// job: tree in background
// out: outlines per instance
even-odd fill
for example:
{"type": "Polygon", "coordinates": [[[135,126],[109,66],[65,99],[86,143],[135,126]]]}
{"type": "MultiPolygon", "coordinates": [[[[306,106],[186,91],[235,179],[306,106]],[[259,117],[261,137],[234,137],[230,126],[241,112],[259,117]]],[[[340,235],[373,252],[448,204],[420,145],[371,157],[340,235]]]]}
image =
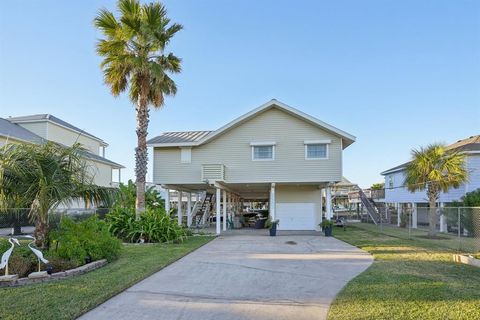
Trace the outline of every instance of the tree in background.
{"type": "Polygon", "coordinates": [[[434,237],[436,229],[436,204],[439,198],[440,192],[448,192],[449,189],[458,187],[467,181],[467,172],[465,166],[465,156],[452,150],[448,150],[444,144],[433,144],[423,148],[412,150],[412,159],[406,168],[405,186],[412,192],[426,190],[429,201],[429,235],[434,237]]]}
{"type": "Polygon", "coordinates": [[[175,34],[183,28],[180,24],[171,23],[164,6],[158,2],[141,5],[139,0],[119,0],[117,4],[120,15],[117,19],[113,13],[105,9],[100,10],[94,21],[95,26],[103,33],[104,37],[97,44],[97,52],[103,59],[101,65],[104,75],[104,81],[110,88],[112,95],[117,96],[128,89],[131,102],[135,103],[137,123],[136,131],[137,137],[137,146],[135,150],[136,200],[136,212],[137,220],[145,208],[145,187],[147,168],[147,150],[146,139],[148,131],[149,115],[149,105],[157,109],[164,105],[164,96],[175,95],[177,88],[169,74],[181,72],[180,59],[173,54],[164,52],[167,46],[175,34]]]}
{"type": "MultiPolygon", "coordinates": [[[[136,187],[135,183],[130,179],[127,184],[120,183],[119,188],[119,192],[115,200],[115,206],[119,206],[125,208],[135,208],[136,198],[136,187]]],[[[145,200],[146,208],[164,207],[164,201],[161,197],[159,192],[153,187],[146,188],[145,194],[145,200]]]]}
{"type": "Polygon", "coordinates": [[[454,207],[458,207],[457,214],[453,215],[452,216],[449,222],[450,225],[458,225],[458,214],[460,218],[460,224],[459,228],[463,228],[467,230],[470,236],[474,236],[476,237],[480,235],[480,188],[473,191],[466,193],[459,202],[453,202],[452,205],[454,207]]]}
{"type": "Polygon", "coordinates": [[[93,178],[90,174],[90,170],[83,157],[84,151],[78,143],[68,148],[52,142],[40,145],[25,144],[9,144],[0,150],[0,208],[5,208],[13,204],[26,205],[30,206],[30,217],[35,223],[35,235],[38,246],[45,247],[49,228],[49,213],[62,204],[68,206],[74,199],[80,199],[86,202],[101,205],[111,205],[116,189],[100,187],[93,183],[93,178]]]}
{"type": "Polygon", "coordinates": [[[384,183],[374,183],[373,185],[372,183],[371,190],[380,190],[384,189],[384,183]]]}

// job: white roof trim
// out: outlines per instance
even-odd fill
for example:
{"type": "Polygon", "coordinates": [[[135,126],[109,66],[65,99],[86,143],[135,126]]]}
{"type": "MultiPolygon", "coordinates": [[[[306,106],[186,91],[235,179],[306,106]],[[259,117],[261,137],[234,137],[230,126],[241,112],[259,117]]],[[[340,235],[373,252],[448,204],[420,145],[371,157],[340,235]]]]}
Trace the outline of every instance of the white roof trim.
{"type": "Polygon", "coordinates": [[[149,144],[150,147],[167,147],[190,146],[198,146],[216,138],[218,136],[222,134],[226,131],[255,116],[255,115],[272,107],[277,107],[291,114],[329,131],[334,134],[340,137],[348,143],[342,143],[343,146],[347,146],[355,141],[356,137],[346,132],[326,123],[299,110],[289,106],[273,98],[272,100],[245,114],[228,123],[205,137],[195,142],[181,143],[169,143],[149,144]]]}
{"type": "Polygon", "coordinates": [[[87,137],[94,140],[99,142],[103,146],[108,146],[108,143],[107,143],[103,140],[88,133],[86,131],[82,132],[58,123],[47,118],[45,119],[25,120],[18,120],[20,121],[15,120],[13,123],[17,124],[22,123],[31,123],[46,122],[60,127],[75,133],[78,133],[80,137],[81,136],[87,137]]]}
{"type": "Polygon", "coordinates": [[[292,114],[305,119],[331,132],[344,138],[352,143],[356,140],[356,137],[346,132],[328,124],[307,114],[302,112],[279,101],[274,99],[272,100],[236,119],[227,124],[206,137],[197,142],[200,144],[202,144],[209,141],[238,124],[250,118],[256,114],[270,108],[271,107],[276,106],[292,114]]]}

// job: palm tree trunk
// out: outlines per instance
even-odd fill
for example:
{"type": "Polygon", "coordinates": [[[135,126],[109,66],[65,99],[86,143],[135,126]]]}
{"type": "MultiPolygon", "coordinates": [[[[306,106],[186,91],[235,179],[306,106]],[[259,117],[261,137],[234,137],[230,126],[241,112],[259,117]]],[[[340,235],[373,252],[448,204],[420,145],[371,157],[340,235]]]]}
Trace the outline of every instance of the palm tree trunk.
{"type": "Polygon", "coordinates": [[[36,220],[35,222],[35,226],[34,235],[37,247],[44,248],[46,247],[46,243],[48,228],[48,218],[45,220],[41,214],[40,214],[36,220]]]}
{"type": "Polygon", "coordinates": [[[429,214],[428,218],[429,222],[429,236],[435,236],[436,232],[436,224],[437,220],[436,203],[437,201],[439,196],[439,192],[437,187],[431,184],[429,184],[427,188],[427,192],[429,200],[429,214]]]}
{"type": "Polygon", "coordinates": [[[149,111],[147,105],[147,100],[146,95],[142,94],[139,100],[136,108],[137,124],[136,132],[137,136],[137,147],[135,150],[135,158],[136,162],[135,166],[136,182],[136,218],[139,219],[141,213],[145,211],[145,187],[147,168],[148,157],[146,141],[148,131],[149,115],[149,111]]]}

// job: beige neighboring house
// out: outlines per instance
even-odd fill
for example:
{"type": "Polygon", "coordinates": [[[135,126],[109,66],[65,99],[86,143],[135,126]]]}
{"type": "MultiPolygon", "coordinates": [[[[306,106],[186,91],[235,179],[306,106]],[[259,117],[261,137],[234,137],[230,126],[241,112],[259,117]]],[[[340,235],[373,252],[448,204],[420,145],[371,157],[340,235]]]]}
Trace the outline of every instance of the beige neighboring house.
{"type": "MultiPolygon", "coordinates": [[[[332,218],[332,187],[342,180],[342,168],[343,150],[355,141],[355,137],[348,133],[276,100],[271,101],[236,119],[215,131],[166,132],[149,140],[148,145],[153,148],[153,182],[169,190],[180,191],[189,195],[193,193],[203,194],[198,203],[194,204],[190,201],[180,210],[179,221],[186,214],[189,226],[206,197],[212,204],[217,233],[227,229],[227,221],[240,213],[242,202],[255,200],[268,202],[270,216],[280,221],[279,230],[318,230],[323,214],[327,218],[332,218]],[[325,201],[325,212],[323,212],[323,201],[325,201]]],[[[170,199],[166,199],[166,208],[170,209],[170,199]]]]}
{"type": "Polygon", "coordinates": [[[0,147],[6,143],[31,143],[40,144],[50,140],[66,146],[70,146],[79,141],[86,150],[85,157],[94,177],[94,183],[100,186],[109,187],[117,185],[117,181],[120,181],[122,165],[105,158],[105,149],[108,145],[105,141],[69,123],[49,114],[41,114],[18,117],[0,118],[0,147]]]}

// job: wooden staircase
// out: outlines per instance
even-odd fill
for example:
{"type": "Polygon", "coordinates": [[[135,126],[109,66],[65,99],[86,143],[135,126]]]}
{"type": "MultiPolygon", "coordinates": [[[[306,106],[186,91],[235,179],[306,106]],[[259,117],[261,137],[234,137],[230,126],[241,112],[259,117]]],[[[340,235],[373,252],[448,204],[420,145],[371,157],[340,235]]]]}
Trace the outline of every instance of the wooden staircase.
{"type": "Polygon", "coordinates": [[[215,202],[215,198],[214,194],[209,193],[205,192],[200,201],[196,203],[192,211],[192,227],[199,228],[204,228],[209,226],[210,222],[209,220],[211,212],[211,205],[215,202]]]}

